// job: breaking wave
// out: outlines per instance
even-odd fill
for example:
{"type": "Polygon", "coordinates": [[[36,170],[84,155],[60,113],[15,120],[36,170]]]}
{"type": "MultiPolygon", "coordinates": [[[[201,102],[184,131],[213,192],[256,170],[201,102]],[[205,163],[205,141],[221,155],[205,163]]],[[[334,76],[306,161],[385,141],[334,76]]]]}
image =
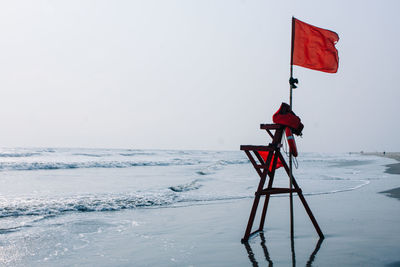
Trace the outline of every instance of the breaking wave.
{"type": "Polygon", "coordinates": [[[0,218],[8,217],[29,216],[53,216],[68,212],[87,212],[116,211],[126,209],[131,209],[141,207],[148,207],[170,205],[176,202],[176,197],[174,194],[156,193],[151,194],[137,194],[115,195],[104,195],[82,196],[53,199],[30,198],[22,199],[6,200],[4,204],[0,206],[0,218]]]}
{"type": "Polygon", "coordinates": [[[140,193],[109,195],[97,195],[81,196],[58,198],[23,198],[3,200],[0,199],[0,218],[5,218],[27,216],[39,216],[43,218],[58,216],[70,212],[98,212],[119,211],[128,209],[145,208],[166,207],[174,205],[196,205],[201,202],[205,202],[240,199],[250,197],[252,195],[232,196],[218,196],[204,195],[194,196],[181,193],[189,190],[176,191],[172,190],[155,193],[140,193]]]}
{"type": "Polygon", "coordinates": [[[102,157],[109,156],[112,154],[102,154],[86,153],[74,153],[73,155],[79,156],[94,157],[102,157]]]}
{"type": "Polygon", "coordinates": [[[26,157],[30,157],[39,155],[42,153],[33,153],[35,152],[29,153],[16,153],[10,152],[12,153],[0,153],[0,158],[13,158],[26,157]]]}
{"type": "Polygon", "coordinates": [[[233,165],[248,164],[250,161],[247,159],[241,159],[237,160],[220,160],[201,169],[201,170],[195,172],[199,175],[208,175],[213,174],[227,165],[233,165]]]}
{"type": "MultiPolygon", "coordinates": [[[[177,166],[198,165],[204,163],[198,159],[190,159],[174,158],[170,159],[157,161],[147,161],[143,160],[133,161],[106,161],[108,160],[90,161],[62,162],[38,161],[28,162],[30,161],[20,162],[14,161],[0,162],[0,171],[21,170],[46,170],[69,169],[94,168],[126,168],[140,166],[177,166]]],[[[217,170],[221,169],[223,165],[242,164],[248,163],[248,160],[241,160],[225,161],[223,160],[206,167],[196,173],[203,175],[210,174],[217,170]]],[[[103,155],[89,154],[80,153],[81,156],[95,157],[99,158],[103,155]]]]}
{"type": "Polygon", "coordinates": [[[199,164],[199,162],[194,160],[183,160],[175,159],[177,160],[165,161],[98,161],[76,162],[0,162],[0,170],[45,170],[68,169],[93,168],[125,168],[139,166],[171,166],[194,165],[199,164]]]}
{"type": "MultiPolygon", "coordinates": [[[[229,201],[254,197],[253,190],[246,190],[240,193],[231,194],[226,192],[222,194],[198,193],[194,194],[190,192],[199,189],[204,186],[197,179],[189,183],[175,186],[171,186],[166,189],[156,192],[145,192],[110,194],[82,195],[66,197],[40,198],[31,197],[10,199],[0,198],[0,218],[5,218],[29,216],[33,216],[43,218],[58,216],[70,212],[98,212],[119,211],[128,209],[145,208],[168,207],[177,205],[181,206],[205,204],[210,202],[219,201],[229,201]]],[[[361,183],[355,186],[341,189],[316,192],[304,192],[304,196],[309,196],[329,194],[333,194],[356,190],[370,183],[369,181],[360,181],[361,183]]],[[[8,227],[5,229],[0,229],[0,233],[17,230],[12,228],[8,227]]],[[[272,196],[274,197],[287,197],[287,194],[272,196]]]]}
{"type": "Polygon", "coordinates": [[[151,156],[156,154],[152,152],[139,151],[135,151],[137,152],[121,153],[119,153],[119,155],[127,157],[129,157],[141,155],[142,157],[142,155],[151,156]]]}
{"type": "Polygon", "coordinates": [[[174,186],[169,187],[169,189],[175,192],[185,192],[193,190],[199,189],[202,185],[198,183],[200,181],[197,179],[189,183],[180,185],[174,186]]]}

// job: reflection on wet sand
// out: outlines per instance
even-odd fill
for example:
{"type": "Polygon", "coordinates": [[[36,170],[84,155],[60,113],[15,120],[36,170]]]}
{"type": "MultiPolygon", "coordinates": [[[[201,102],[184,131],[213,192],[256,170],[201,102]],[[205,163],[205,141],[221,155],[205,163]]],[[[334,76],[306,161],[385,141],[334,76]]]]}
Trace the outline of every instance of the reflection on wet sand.
{"type": "MultiPolygon", "coordinates": [[[[267,248],[264,234],[261,231],[259,234],[261,240],[260,244],[264,253],[265,260],[268,262],[268,266],[273,266],[273,261],[272,261],[267,248]]],[[[247,242],[243,243],[246,249],[249,259],[252,264],[252,266],[256,267],[260,266],[256,259],[255,255],[252,249],[250,244],[247,242]]],[[[323,241],[323,239],[319,239],[317,243],[306,264],[307,267],[311,266],[314,261],[323,241]]],[[[291,244],[292,266],[296,266],[295,246],[293,237],[292,239],[291,237],[291,244]]],[[[264,266],[264,263],[262,263],[262,266],[264,266]]]]}

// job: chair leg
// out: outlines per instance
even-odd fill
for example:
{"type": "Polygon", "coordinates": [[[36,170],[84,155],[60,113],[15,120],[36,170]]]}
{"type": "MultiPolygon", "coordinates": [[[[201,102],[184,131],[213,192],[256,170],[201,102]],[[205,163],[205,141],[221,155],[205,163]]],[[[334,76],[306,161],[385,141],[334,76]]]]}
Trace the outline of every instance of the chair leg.
{"type": "MultiPolygon", "coordinates": [[[[276,153],[274,152],[273,160],[272,165],[271,172],[268,173],[269,177],[268,188],[272,188],[272,183],[273,185],[274,178],[277,162],[278,157],[276,153]]],[[[259,231],[263,230],[264,227],[267,210],[270,198],[270,196],[268,193],[265,197],[265,201],[261,218],[260,222],[259,231]]]]}
{"type": "MultiPolygon", "coordinates": [[[[294,177],[292,175],[292,183],[294,188],[298,190],[299,190],[298,195],[304,207],[314,226],[320,238],[324,238],[324,236],[316,220],[303,195],[301,190],[296,181],[294,177]]],[[[284,159],[280,152],[279,155],[278,155],[281,160],[286,172],[290,177],[290,172],[289,168],[284,160],[284,159]]]]}
{"type": "Polygon", "coordinates": [[[265,222],[266,215],[269,202],[270,196],[268,193],[265,197],[264,207],[263,208],[262,215],[260,220],[259,231],[263,230],[265,222]]]}
{"type": "Polygon", "coordinates": [[[324,236],[314,216],[305,199],[302,193],[300,192],[299,191],[298,195],[302,203],[314,226],[320,238],[323,239],[324,237],[324,236]]]}
{"type": "Polygon", "coordinates": [[[260,196],[258,195],[256,195],[254,200],[252,208],[248,222],[248,224],[245,233],[244,237],[242,238],[242,242],[244,242],[248,241],[249,237],[250,237],[251,231],[254,221],[254,220],[258,206],[259,200],[260,200],[260,196]]]}

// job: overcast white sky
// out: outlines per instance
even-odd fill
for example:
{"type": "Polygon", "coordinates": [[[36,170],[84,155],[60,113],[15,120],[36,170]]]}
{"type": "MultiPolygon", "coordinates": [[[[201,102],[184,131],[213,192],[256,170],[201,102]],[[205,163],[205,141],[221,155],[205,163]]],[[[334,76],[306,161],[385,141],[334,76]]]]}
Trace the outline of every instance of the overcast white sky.
{"type": "Polygon", "coordinates": [[[0,9],[0,147],[80,147],[238,150],[241,144],[261,144],[269,141],[267,134],[259,130],[259,124],[272,122],[272,115],[283,101],[288,102],[291,23],[291,15],[310,24],[335,31],[339,34],[339,71],[335,75],[294,66],[294,75],[300,82],[294,94],[294,110],[301,118],[305,126],[303,138],[297,140],[299,151],[333,152],[346,151],[400,151],[399,124],[400,77],[398,67],[400,61],[399,44],[400,25],[399,20],[400,1],[346,1],[187,0],[93,1],[78,0],[58,1],[1,1],[0,9]]]}

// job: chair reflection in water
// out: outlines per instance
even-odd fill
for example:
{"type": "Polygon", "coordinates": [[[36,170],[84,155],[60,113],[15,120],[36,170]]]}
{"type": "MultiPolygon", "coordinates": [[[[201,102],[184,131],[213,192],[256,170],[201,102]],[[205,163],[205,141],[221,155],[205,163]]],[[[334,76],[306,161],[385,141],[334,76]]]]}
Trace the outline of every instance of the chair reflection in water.
{"type": "Polygon", "coordinates": [[[246,229],[242,242],[247,242],[251,235],[262,231],[264,226],[270,196],[274,194],[290,194],[291,214],[291,238],[293,238],[292,194],[297,193],[320,238],[324,238],[324,236],[304,197],[301,189],[295,179],[280,150],[282,146],[282,139],[286,126],[278,124],[261,124],[260,128],[267,131],[273,142],[266,146],[260,145],[243,145],[239,148],[245,152],[260,178],[260,181],[258,186],[246,229]],[[290,180],[290,188],[277,188],[273,186],[275,171],[279,166],[283,166],[290,180]],[[260,199],[264,194],[265,200],[260,220],[259,228],[255,231],[251,232],[260,199]],[[268,185],[265,189],[264,187],[267,177],[269,177],[268,185]]]}
{"type": "MultiPolygon", "coordinates": [[[[262,248],[265,260],[268,262],[268,266],[273,266],[273,261],[271,257],[267,248],[266,241],[264,234],[260,231],[259,236],[261,240],[260,244],[262,248]]],[[[249,242],[245,242],[243,243],[246,249],[249,259],[252,264],[252,266],[256,267],[259,266],[259,262],[258,262],[251,246],[249,242]]],[[[320,238],[316,244],[314,249],[310,255],[306,264],[307,267],[312,265],[320,248],[324,238],[320,238]]],[[[296,266],[296,258],[295,251],[294,240],[295,239],[291,238],[291,248],[292,266],[296,266]]],[[[265,266],[265,264],[261,264],[261,266],[265,266]]]]}

